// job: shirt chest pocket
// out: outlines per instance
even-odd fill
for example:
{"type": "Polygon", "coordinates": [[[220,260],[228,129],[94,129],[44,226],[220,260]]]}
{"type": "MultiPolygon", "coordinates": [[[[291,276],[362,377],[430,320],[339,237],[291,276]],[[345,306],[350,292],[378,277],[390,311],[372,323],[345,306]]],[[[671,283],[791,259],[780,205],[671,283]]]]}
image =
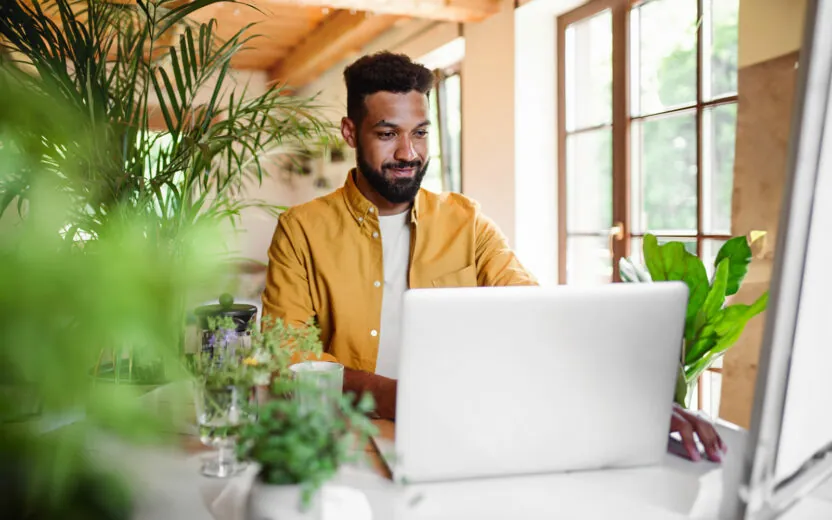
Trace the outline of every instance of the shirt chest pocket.
{"type": "Polygon", "coordinates": [[[464,287],[477,287],[477,273],[474,265],[472,264],[462,269],[444,274],[431,280],[432,287],[439,288],[464,287]]]}

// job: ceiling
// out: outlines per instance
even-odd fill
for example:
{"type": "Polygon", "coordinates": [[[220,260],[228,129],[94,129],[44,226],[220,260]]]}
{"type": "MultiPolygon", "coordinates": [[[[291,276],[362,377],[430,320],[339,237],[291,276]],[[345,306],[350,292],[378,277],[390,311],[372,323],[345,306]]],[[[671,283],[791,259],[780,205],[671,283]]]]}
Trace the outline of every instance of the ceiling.
{"type": "Polygon", "coordinates": [[[257,35],[233,61],[234,68],[264,70],[269,73],[269,79],[288,83],[294,87],[303,86],[346,57],[353,54],[402,19],[419,18],[457,22],[481,21],[498,11],[498,0],[245,0],[245,3],[220,2],[198,10],[191,16],[195,21],[206,22],[213,18],[217,19],[217,31],[220,37],[229,37],[250,23],[254,23],[248,34],[257,35]]]}
{"type": "MultiPolygon", "coordinates": [[[[284,83],[294,88],[302,87],[348,56],[354,55],[368,43],[400,21],[410,19],[427,19],[460,23],[481,21],[498,12],[500,0],[227,0],[205,6],[193,12],[189,17],[198,22],[217,20],[216,34],[221,38],[228,38],[250,24],[254,24],[245,34],[256,37],[232,60],[232,66],[238,69],[267,71],[269,80],[284,83]]],[[[114,3],[132,4],[137,0],[105,0],[114,3]]],[[[186,3],[194,0],[176,0],[176,3],[186,3]]],[[[60,25],[56,11],[53,19],[60,25]]]]}

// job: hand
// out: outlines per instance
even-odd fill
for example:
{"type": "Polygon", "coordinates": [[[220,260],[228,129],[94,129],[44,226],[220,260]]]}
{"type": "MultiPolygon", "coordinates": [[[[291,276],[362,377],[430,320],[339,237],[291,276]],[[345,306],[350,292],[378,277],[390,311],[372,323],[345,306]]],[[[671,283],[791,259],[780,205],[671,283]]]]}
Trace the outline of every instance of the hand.
{"type": "Polygon", "coordinates": [[[670,432],[679,432],[684,446],[688,454],[693,461],[700,461],[699,451],[695,443],[694,436],[694,431],[704,446],[707,455],[710,460],[716,462],[721,462],[723,454],[727,451],[727,447],[712,424],[700,416],[688,411],[674,402],[672,415],[670,432]]]}
{"type": "Polygon", "coordinates": [[[343,389],[344,393],[351,392],[355,395],[356,400],[359,399],[364,392],[370,392],[374,397],[376,404],[375,414],[378,418],[395,420],[396,408],[397,381],[375,374],[347,368],[345,368],[343,389]]]}

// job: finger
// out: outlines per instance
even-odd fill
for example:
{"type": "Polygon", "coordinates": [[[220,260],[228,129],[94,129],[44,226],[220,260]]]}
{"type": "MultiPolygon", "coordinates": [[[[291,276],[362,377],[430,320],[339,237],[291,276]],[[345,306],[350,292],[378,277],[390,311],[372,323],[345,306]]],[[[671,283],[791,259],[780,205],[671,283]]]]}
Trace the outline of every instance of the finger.
{"type": "Polygon", "coordinates": [[[723,454],[727,453],[727,445],[724,440],[721,436],[719,436],[719,440],[720,448],[723,454]]]}
{"type": "Polygon", "coordinates": [[[683,446],[687,452],[691,460],[696,461],[702,460],[701,459],[699,452],[694,439],[694,430],[689,421],[682,417],[679,417],[683,420],[678,421],[677,430],[679,432],[683,446]]]}
{"type": "Polygon", "coordinates": [[[700,415],[687,412],[683,414],[693,425],[696,432],[706,449],[709,459],[719,462],[722,460],[722,456],[726,450],[725,444],[712,422],[704,418],[700,415]]]}
{"type": "Polygon", "coordinates": [[[700,439],[705,446],[705,450],[708,454],[711,460],[717,460],[710,456],[711,450],[723,452],[718,454],[718,461],[722,461],[722,456],[727,451],[727,447],[712,422],[704,418],[700,415],[687,413],[687,418],[693,425],[700,439]]]}
{"type": "Polygon", "coordinates": [[[711,424],[702,418],[694,418],[693,421],[694,427],[705,448],[706,453],[709,459],[716,462],[721,462],[720,446],[719,448],[720,440],[718,434],[711,424]]]}

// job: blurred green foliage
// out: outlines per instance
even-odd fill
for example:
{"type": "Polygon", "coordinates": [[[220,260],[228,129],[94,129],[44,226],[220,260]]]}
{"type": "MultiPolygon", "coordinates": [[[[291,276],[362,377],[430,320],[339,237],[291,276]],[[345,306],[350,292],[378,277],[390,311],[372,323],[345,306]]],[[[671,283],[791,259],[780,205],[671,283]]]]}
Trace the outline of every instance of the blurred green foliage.
{"type": "Polygon", "coordinates": [[[21,171],[27,175],[26,195],[17,212],[5,211],[0,232],[0,448],[0,505],[4,518],[126,518],[130,512],[129,494],[114,475],[104,473],[86,454],[93,435],[107,433],[132,441],[160,441],[163,422],[139,403],[137,387],[96,382],[89,374],[102,348],[124,347],[161,361],[171,379],[185,375],[179,356],[182,309],[219,292],[214,285],[220,272],[218,220],[207,218],[180,228],[176,236],[159,236],[159,215],[127,204],[114,204],[97,227],[97,238],[81,247],[63,237],[78,208],[78,197],[65,183],[81,184],[89,156],[108,152],[96,129],[79,123],[78,108],[64,103],[47,82],[38,91],[27,88],[4,66],[0,68],[0,187],[19,182],[21,171]],[[61,163],[59,183],[43,152],[44,141],[59,150],[72,150],[61,163]],[[55,428],[63,421],[75,423],[55,428]]]}

